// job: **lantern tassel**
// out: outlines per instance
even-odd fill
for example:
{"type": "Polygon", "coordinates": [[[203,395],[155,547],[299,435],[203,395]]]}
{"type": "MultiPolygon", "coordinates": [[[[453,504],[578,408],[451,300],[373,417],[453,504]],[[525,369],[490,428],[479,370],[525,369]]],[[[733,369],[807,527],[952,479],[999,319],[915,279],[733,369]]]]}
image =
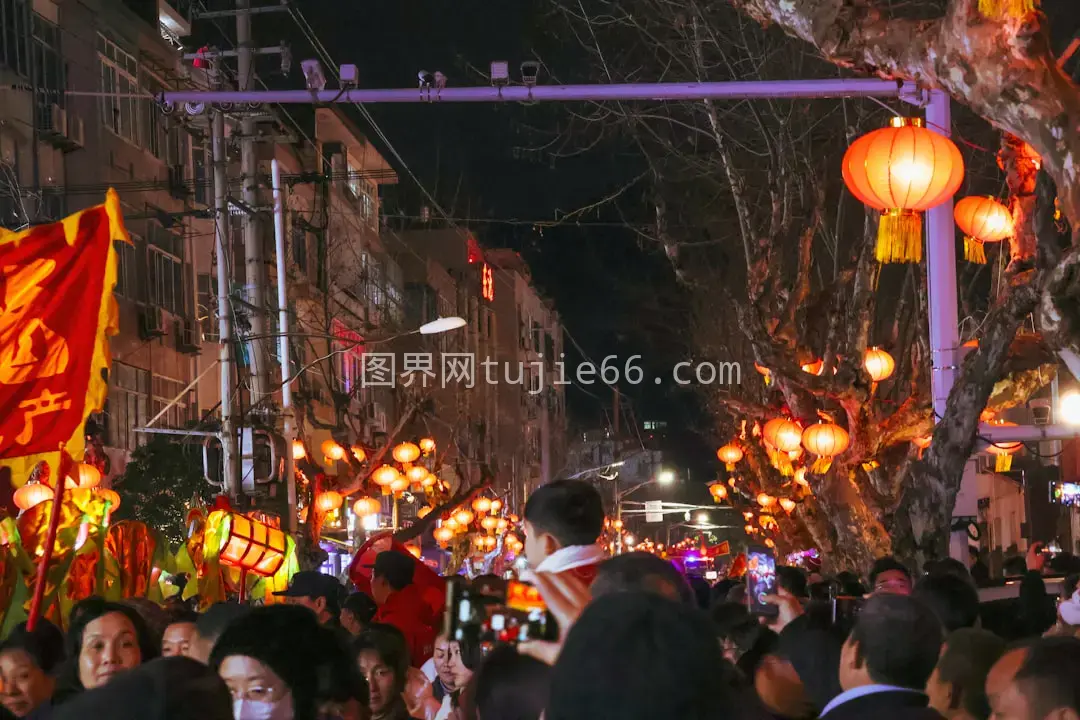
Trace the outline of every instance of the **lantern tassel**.
{"type": "Polygon", "coordinates": [[[729,473],[734,472],[736,466],[732,463],[725,463],[726,469],[729,473]]]}
{"type": "Polygon", "coordinates": [[[995,462],[995,472],[1000,473],[1010,472],[1012,464],[1012,454],[1002,454],[997,454],[995,462]]]}
{"type": "Polygon", "coordinates": [[[828,472],[831,467],[832,458],[828,456],[818,456],[812,466],[810,472],[816,475],[822,475],[828,472]]]}
{"type": "Polygon", "coordinates": [[[979,9],[982,15],[993,20],[1019,19],[1036,10],[1036,0],[979,0],[979,9]]]}
{"type": "Polygon", "coordinates": [[[964,241],[964,260],[970,263],[983,265],[987,263],[984,245],[984,243],[979,241],[974,238],[965,236],[964,241]]]}
{"type": "Polygon", "coordinates": [[[881,263],[920,263],[922,259],[922,227],[921,216],[915,212],[899,210],[888,210],[881,215],[876,250],[876,259],[881,263]]]}

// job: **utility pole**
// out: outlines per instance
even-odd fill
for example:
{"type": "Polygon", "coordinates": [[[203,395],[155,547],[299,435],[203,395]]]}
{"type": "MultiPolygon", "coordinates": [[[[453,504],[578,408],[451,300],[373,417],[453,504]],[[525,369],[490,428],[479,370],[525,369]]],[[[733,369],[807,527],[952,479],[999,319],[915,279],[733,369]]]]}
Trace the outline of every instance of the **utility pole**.
{"type": "MultiPolygon", "coordinates": [[[[257,187],[257,159],[255,149],[255,118],[250,114],[245,114],[241,121],[241,153],[242,199],[246,206],[242,224],[245,255],[245,299],[253,309],[250,312],[250,328],[253,339],[249,341],[249,355],[251,386],[251,401],[253,405],[266,398],[269,388],[267,355],[264,351],[264,337],[267,333],[264,309],[267,305],[267,277],[262,239],[259,232],[258,216],[255,209],[259,207],[257,187]]],[[[243,93],[250,90],[254,80],[251,10],[250,0],[237,0],[238,90],[243,93]]]]}
{"type": "Polygon", "coordinates": [[[227,156],[225,144],[225,116],[220,110],[215,110],[212,120],[213,179],[215,202],[216,261],[218,316],[220,341],[219,358],[222,430],[221,435],[224,485],[232,498],[238,500],[241,493],[240,477],[238,472],[236,447],[237,435],[232,413],[233,393],[233,336],[230,295],[231,276],[229,272],[231,247],[227,230],[229,221],[227,201],[227,156]]]}

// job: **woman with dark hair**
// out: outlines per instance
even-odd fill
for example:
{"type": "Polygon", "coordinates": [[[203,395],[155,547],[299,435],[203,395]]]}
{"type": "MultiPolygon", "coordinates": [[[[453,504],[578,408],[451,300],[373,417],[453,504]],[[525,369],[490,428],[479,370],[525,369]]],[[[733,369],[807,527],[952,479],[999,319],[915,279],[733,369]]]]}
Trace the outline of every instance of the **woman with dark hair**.
{"type": "Polygon", "coordinates": [[[552,668],[548,665],[532,657],[521,655],[513,646],[501,646],[496,648],[486,657],[473,677],[466,693],[465,716],[473,720],[538,720],[547,706],[552,668]]]}
{"type": "Polygon", "coordinates": [[[444,694],[439,711],[434,720],[448,720],[462,705],[461,695],[473,676],[474,671],[479,667],[482,657],[479,646],[470,638],[466,637],[459,640],[449,640],[441,637],[439,641],[446,650],[440,661],[436,652],[438,676],[444,687],[444,694]]]}
{"type": "Polygon", "coordinates": [[[25,623],[18,624],[0,646],[0,705],[16,717],[44,716],[50,707],[49,700],[55,688],[55,673],[64,658],[64,635],[52,622],[42,619],[32,632],[28,630],[25,623]]]}
{"type": "Polygon", "coordinates": [[[93,597],[82,601],[72,610],[67,637],[67,660],[59,676],[52,702],[55,707],[85,690],[103,686],[114,677],[160,655],[159,643],[153,638],[140,614],[130,606],[93,597]]]}
{"type": "Polygon", "coordinates": [[[369,694],[369,705],[373,720],[407,720],[412,717],[408,710],[404,696],[410,663],[406,638],[402,632],[393,626],[382,624],[372,624],[355,639],[353,646],[357,666],[367,682],[369,694]]]}
{"type": "Polygon", "coordinates": [[[254,609],[233,621],[220,636],[210,655],[210,667],[215,668],[230,690],[233,700],[234,720],[316,720],[327,713],[350,720],[358,716],[367,691],[358,673],[351,671],[352,666],[334,631],[321,626],[313,611],[301,606],[274,605],[254,609]]]}

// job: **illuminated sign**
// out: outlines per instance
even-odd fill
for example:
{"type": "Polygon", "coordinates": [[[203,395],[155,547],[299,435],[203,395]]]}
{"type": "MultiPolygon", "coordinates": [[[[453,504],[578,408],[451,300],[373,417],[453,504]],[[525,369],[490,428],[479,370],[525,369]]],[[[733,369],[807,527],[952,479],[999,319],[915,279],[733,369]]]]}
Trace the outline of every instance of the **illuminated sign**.
{"type": "Polygon", "coordinates": [[[488,301],[493,301],[494,297],[494,290],[493,273],[491,267],[485,263],[482,265],[481,284],[481,293],[483,298],[488,301]]]}

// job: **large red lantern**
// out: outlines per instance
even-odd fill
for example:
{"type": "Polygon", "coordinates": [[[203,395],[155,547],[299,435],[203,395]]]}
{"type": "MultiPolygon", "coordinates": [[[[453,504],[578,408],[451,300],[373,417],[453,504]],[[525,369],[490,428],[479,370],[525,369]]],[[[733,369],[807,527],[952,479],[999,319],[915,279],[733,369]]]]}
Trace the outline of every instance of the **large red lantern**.
{"type": "Polygon", "coordinates": [[[999,242],[1013,235],[1015,231],[1012,214],[1003,204],[990,197],[967,197],[957,202],[954,211],[954,218],[958,226],[964,234],[964,242],[965,260],[977,264],[986,264],[984,242],[999,242]]]}
{"type": "Polygon", "coordinates": [[[821,422],[807,428],[802,435],[802,442],[806,450],[818,457],[811,469],[812,473],[819,474],[827,472],[834,457],[844,452],[850,444],[850,437],[846,430],[832,423],[821,422]]]}
{"type": "Polygon", "coordinates": [[[923,120],[895,117],[889,126],[872,132],[856,140],[846,151],[842,164],[842,175],[847,187],[860,201],[882,212],[879,228],[876,256],[880,263],[920,262],[922,258],[922,220],[919,212],[932,208],[944,202],[960,188],[964,175],[963,160],[957,147],[951,140],[924,127],[923,120]]]}
{"type": "Polygon", "coordinates": [[[864,357],[864,367],[874,382],[878,383],[892,376],[895,369],[895,361],[889,353],[877,347],[868,348],[864,357]]]}

